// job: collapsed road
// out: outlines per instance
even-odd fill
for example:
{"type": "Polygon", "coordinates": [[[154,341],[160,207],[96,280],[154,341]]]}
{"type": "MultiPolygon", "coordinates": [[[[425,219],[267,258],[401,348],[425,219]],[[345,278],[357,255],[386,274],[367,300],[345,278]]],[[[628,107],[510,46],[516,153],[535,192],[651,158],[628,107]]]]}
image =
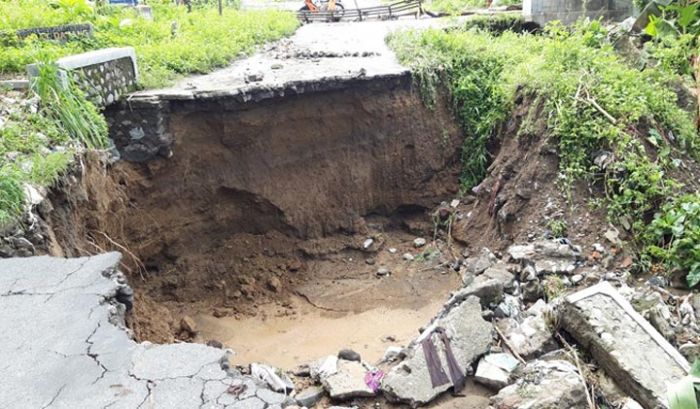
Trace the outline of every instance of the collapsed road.
{"type": "MultiPolygon", "coordinates": [[[[14,237],[11,250],[55,255],[0,260],[0,323],[6,329],[0,337],[3,372],[9,374],[0,392],[0,402],[7,407],[68,408],[84,407],[161,408],[393,407],[415,406],[511,409],[591,408],[591,378],[605,400],[625,409],[666,407],[665,384],[686,376],[690,354],[681,355],[671,344],[681,338],[672,319],[645,321],[648,315],[696,317],[700,303],[681,309],[687,300],[656,289],[628,288],[625,273],[608,272],[601,259],[617,252],[615,236],[581,247],[566,239],[532,238],[500,250],[470,245],[468,234],[487,236],[487,232],[459,230],[460,243],[451,243],[451,225],[480,217],[472,211],[491,191],[460,197],[457,179],[462,134],[445,100],[432,109],[425,108],[406,68],[398,64],[383,38],[393,29],[442,25],[442,21],[418,21],[303,26],[295,35],[215,73],[186,79],[172,88],[139,92],[108,110],[112,137],[122,160],[109,166],[89,158],[74,178],[37,205],[36,233],[47,237],[45,249],[14,237]],[[316,358],[291,356],[295,365],[275,364],[275,353],[290,356],[284,336],[264,352],[271,362],[236,361],[236,348],[201,329],[208,320],[231,318],[234,333],[245,326],[235,324],[254,316],[253,326],[268,326],[270,319],[255,315],[269,304],[276,318],[295,320],[294,300],[340,322],[364,323],[356,317],[379,306],[425,311],[417,320],[387,313],[376,332],[349,348],[311,349],[316,358]],[[656,351],[653,363],[641,363],[626,346],[628,342],[656,351]],[[546,286],[551,277],[572,293],[561,305],[543,301],[562,289],[546,286]],[[603,369],[582,367],[573,343],[580,345],[603,369]],[[123,252],[85,257],[96,249],[116,247],[123,252]],[[368,342],[378,342],[382,357],[372,356],[368,342]],[[449,390],[467,395],[446,400],[449,390]],[[401,325],[410,327],[398,337],[393,333],[401,325]],[[625,333],[625,343],[614,337],[617,330],[625,333]]],[[[314,335],[303,343],[320,343],[314,335]]]]}

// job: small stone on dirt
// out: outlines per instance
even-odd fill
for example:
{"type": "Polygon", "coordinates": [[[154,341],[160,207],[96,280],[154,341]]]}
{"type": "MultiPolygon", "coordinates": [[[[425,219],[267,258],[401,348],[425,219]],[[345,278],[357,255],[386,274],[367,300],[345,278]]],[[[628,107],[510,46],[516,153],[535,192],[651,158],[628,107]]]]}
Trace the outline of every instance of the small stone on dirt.
{"type": "Polygon", "coordinates": [[[367,239],[363,242],[363,249],[369,249],[372,245],[374,242],[375,241],[371,238],[367,239]]]}
{"type": "Polygon", "coordinates": [[[406,253],[401,257],[406,261],[413,261],[415,257],[411,254],[410,253],[406,253]]]}
{"type": "Polygon", "coordinates": [[[180,322],[180,329],[194,336],[197,332],[197,326],[194,320],[189,316],[183,316],[180,322]]]}
{"type": "Polygon", "coordinates": [[[373,265],[375,264],[375,260],[373,258],[369,258],[365,260],[365,263],[369,265],[373,265]]]}
{"type": "Polygon", "coordinates": [[[281,289],[282,285],[280,279],[275,276],[271,277],[270,277],[267,283],[269,289],[275,292],[277,292],[281,289]]]}
{"type": "Polygon", "coordinates": [[[387,276],[391,274],[391,272],[388,268],[384,267],[382,267],[377,270],[376,275],[379,277],[383,277],[387,276]]]}
{"type": "Polygon", "coordinates": [[[417,238],[413,240],[413,246],[417,248],[419,248],[425,246],[427,243],[426,239],[422,238],[417,238]]]}
{"type": "Polygon", "coordinates": [[[354,361],[361,362],[361,358],[360,354],[351,349],[346,348],[339,351],[338,356],[339,359],[341,359],[349,361],[354,361]]]}

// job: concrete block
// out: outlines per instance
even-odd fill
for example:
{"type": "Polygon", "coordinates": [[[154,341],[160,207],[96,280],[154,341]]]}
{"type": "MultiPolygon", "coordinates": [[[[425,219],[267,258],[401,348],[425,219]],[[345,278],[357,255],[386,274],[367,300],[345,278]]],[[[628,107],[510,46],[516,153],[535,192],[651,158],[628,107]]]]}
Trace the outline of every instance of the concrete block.
{"type": "Polygon", "coordinates": [[[562,326],[586,349],[590,352],[597,362],[620,387],[646,409],[668,408],[665,396],[668,385],[676,382],[685,376],[689,370],[689,364],[678,351],[641,316],[633,308],[607,281],[568,296],[564,302],[561,319],[562,326]]]}

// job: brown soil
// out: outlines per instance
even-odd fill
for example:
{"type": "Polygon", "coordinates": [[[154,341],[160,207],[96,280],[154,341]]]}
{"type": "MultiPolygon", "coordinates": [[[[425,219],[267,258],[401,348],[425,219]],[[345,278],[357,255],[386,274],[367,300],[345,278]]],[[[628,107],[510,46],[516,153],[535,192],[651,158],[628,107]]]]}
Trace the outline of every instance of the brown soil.
{"type": "Polygon", "coordinates": [[[242,319],[256,315],[261,320],[274,308],[285,314],[301,314],[295,300],[303,300],[316,311],[355,315],[378,308],[420,309],[446,297],[459,284],[459,277],[431,267],[448,259],[408,264],[401,257],[404,252],[420,253],[410,245],[415,236],[432,237],[431,209],[442,199],[450,199],[456,194],[461,133],[448,110],[428,110],[409,86],[383,88],[375,86],[293,97],[230,110],[224,105],[187,105],[172,113],[170,125],[175,141],[172,157],[140,165],[122,162],[107,166],[95,154],[87,156],[77,178],[68,178],[50,194],[53,207],[42,211],[52,230],[53,254],[75,256],[116,249],[124,254],[123,264],[138,297],[130,322],[137,339],[168,343],[175,337],[190,339],[178,329],[182,316],[202,314],[212,317],[242,319]],[[390,268],[393,275],[379,280],[374,274],[381,266],[390,268]],[[370,237],[375,243],[367,250],[361,244],[370,237]]]}

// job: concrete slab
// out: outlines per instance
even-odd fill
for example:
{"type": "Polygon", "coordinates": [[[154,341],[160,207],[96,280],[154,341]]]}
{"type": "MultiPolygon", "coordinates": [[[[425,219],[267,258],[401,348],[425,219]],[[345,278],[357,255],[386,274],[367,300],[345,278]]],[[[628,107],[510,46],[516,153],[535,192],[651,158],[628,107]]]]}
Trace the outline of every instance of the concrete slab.
{"type": "Polygon", "coordinates": [[[6,330],[0,332],[0,372],[3,376],[3,384],[0,390],[0,406],[11,408],[189,408],[223,408],[225,403],[262,409],[269,405],[260,399],[247,400],[262,388],[251,379],[226,369],[228,351],[197,344],[154,345],[149,343],[139,344],[130,338],[124,324],[125,305],[118,301],[128,295],[124,277],[117,269],[121,258],[120,253],[108,253],[97,256],[69,259],[52,258],[48,256],[0,260],[0,326],[6,330]],[[239,396],[230,395],[226,390],[234,382],[245,384],[247,389],[239,396]]]}
{"type": "Polygon", "coordinates": [[[689,363],[641,316],[632,307],[607,281],[566,297],[561,318],[563,328],[567,331],[586,349],[591,353],[598,363],[606,372],[627,393],[647,409],[668,407],[665,398],[668,385],[676,382],[686,375],[689,369],[689,363]]]}

